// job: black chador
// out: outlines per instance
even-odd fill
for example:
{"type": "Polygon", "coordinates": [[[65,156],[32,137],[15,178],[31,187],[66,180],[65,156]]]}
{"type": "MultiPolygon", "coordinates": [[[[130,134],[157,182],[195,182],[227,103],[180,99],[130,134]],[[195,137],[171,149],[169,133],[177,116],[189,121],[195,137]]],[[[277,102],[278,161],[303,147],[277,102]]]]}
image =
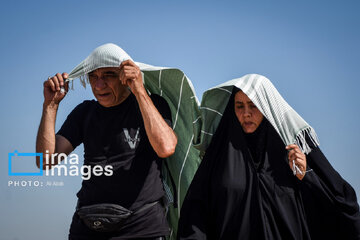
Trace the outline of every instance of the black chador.
{"type": "Polygon", "coordinates": [[[216,132],[190,187],[182,207],[179,225],[178,239],[221,239],[225,240],[256,239],[355,239],[360,236],[359,211],[355,193],[351,186],[333,169],[319,148],[314,148],[307,156],[308,171],[302,181],[298,180],[293,174],[289,166],[285,146],[278,134],[265,117],[256,131],[250,134],[245,134],[234,112],[234,93],[230,99],[216,132]]]}

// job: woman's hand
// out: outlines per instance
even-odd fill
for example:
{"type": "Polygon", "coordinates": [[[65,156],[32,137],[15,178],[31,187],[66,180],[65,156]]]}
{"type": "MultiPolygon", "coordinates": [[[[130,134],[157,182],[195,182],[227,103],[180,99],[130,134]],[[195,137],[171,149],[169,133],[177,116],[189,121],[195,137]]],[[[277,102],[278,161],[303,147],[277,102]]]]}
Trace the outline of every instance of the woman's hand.
{"type": "Polygon", "coordinates": [[[306,171],[307,164],[306,159],[306,155],[303,153],[301,151],[297,145],[295,144],[291,144],[285,147],[289,151],[288,154],[289,165],[292,170],[294,171],[294,176],[296,172],[296,177],[300,180],[302,180],[305,175],[306,171]],[[294,163],[295,165],[295,166],[293,165],[294,163]]]}

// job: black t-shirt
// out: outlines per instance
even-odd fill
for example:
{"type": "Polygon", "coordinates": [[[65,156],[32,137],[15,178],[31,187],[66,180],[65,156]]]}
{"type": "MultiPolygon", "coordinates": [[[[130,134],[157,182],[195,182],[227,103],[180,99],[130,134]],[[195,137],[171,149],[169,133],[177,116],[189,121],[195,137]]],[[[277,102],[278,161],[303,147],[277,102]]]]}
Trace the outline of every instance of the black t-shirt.
{"type": "MultiPolygon", "coordinates": [[[[132,93],[125,101],[115,107],[103,107],[96,100],[82,102],[71,112],[57,134],[67,138],[75,149],[80,143],[84,143],[84,165],[89,166],[99,165],[103,167],[110,164],[113,168],[113,176],[104,175],[98,176],[92,175],[90,179],[83,180],[81,189],[77,194],[81,206],[102,203],[114,203],[135,211],[146,204],[161,200],[164,194],[161,178],[161,160],[156,154],[150,144],[146,133],[141,113],[135,97],[132,93]]],[[[119,236],[148,237],[166,235],[169,230],[163,208],[160,203],[153,207],[131,217],[119,232],[119,236]]],[[[171,113],[169,107],[164,99],[157,95],[151,95],[152,101],[166,122],[171,126],[171,113]]]]}

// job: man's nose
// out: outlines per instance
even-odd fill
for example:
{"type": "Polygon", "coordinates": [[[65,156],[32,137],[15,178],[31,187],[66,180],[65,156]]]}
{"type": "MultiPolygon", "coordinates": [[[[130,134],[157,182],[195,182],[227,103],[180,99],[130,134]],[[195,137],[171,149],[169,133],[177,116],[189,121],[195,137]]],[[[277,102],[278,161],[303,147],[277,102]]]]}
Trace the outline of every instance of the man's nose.
{"type": "Polygon", "coordinates": [[[101,77],[97,79],[95,83],[95,85],[94,85],[96,90],[100,90],[106,87],[106,83],[103,79],[102,77],[101,77]]]}

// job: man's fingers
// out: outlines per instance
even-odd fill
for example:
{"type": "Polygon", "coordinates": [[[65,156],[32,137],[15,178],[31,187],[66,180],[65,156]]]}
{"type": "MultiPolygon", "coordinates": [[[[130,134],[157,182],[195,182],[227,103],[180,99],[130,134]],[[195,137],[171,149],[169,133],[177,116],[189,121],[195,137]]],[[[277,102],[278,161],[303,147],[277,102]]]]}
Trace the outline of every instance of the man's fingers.
{"type": "Polygon", "coordinates": [[[120,73],[119,75],[120,79],[123,84],[126,84],[127,80],[132,80],[137,78],[138,76],[138,71],[134,68],[132,67],[129,69],[130,68],[126,69],[124,68],[120,73]]]}
{"type": "Polygon", "coordinates": [[[64,72],[62,75],[62,76],[65,81],[68,77],[68,73],[64,72]]]}
{"type": "Polygon", "coordinates": [[[124,65],[138,66],[130,59],[126,60],[124,60],[120,65],[120,66],[122,65],[126,66],[124,65]]]}
{"type": "Polygon", "coordinates": [[[136,68],[132,67],[128,68],[123,68],[123,70],[121,71],[124,75],[125,77],[130,78],[134,78],[138,77],[139,73],[140,75],[140,70],[136,68]]]}
{"type": "Polygon", "coordinates": [[[65,87],[65,91],[68,92],[69,88],[69,82],[66,82],[64,86],[65,87]]]}
{"type": "Polygon", "coordinates": [[[120,67],[119,65],[119,69],[121,72],[124,66],[124,62],[121,62],[120,67]]]}
{"type": "Polygon", "coordinates": [[[58,103],[64,98],[68,91],[69,87],[69,83],[64,81],[68,76],[67,72],[62,74],[58,73],[53,76],[54,77],[49,77],[44,83],[44,97],[46,102],[51,102],[58,103]]]}
{"type": "Polygon", "coordinates": [[[129,66],[125,66],[119,71],[124,72],[127,74],[129,73],[133,73],[137,75],[140,73],[140,69],[137,67],[129,66]]]}
{"type": "Polygon", "coordinates": [[[53,82],[55,85],[55,91],[59,91],[60,90],[60,86],[59,81],[56,75],[53,77],[52,78],[53,82]]]}
{"type": "Polygon", "coordinates": [[[64,80],[62,74],[58,73],[57,72],[56,76],[59,82],[59,84],[60,88],[64,86],[64,80]]]}
{"type": "Polygon", "coordinates": [[[53,78],[47,78],[49,79],[44,82],[44,87],[51,88],[51,89],[54,93],[56,91],[55,89],[55,85],[52,79],[53,78]]]}
{"type": "Polygon", "coordinates": [[[124,74],[124,78],[129,79],[135,79],[137,76],[137,74],[133,72],[129,72],[124,74]]]}
{"type": "Polygon", "coordinates": [[[126,80],[125,75],[123,71],[120,71],[119,76],[120,80],[122,84],[122,85],[126,85],[126,80]]]}
{"type": "Polygon", "coordinates": [[[133,61],[129,59],[130,60],[126,60],[121,63],[119,69],[120,67],[120,71],[126,70],[135,69],[136,72],[139,72],[140,70],[140,69],[133,61]]]}
{"type": "Polygon", "coordinates": [[[44,87],[50,87],[53,92],[58,92],[59,90],[62,94],[66,94],[67,91],[68,93],[69,85],[68,87],[68,82],[65,82],[65,79],[69,78],[67,73],[63,73],[63,74],[58,73],[51,77],[51,78],[49,77],[47,81],[44,82],[44,87]]]}
{"type": "Polygon", "coordinates": [[[137,67],[138,67],[133,61],[129,59],[130,60],[125,60],[128,62],[126,63],[132,66],[137,67]]]}
{"type": "Polygon", "coordinates": [[[131,65],[127,64],[129,65],[125,65],[121,68],[124,70],[137,69],[139,69],[139,67],[135,65],[136,66],[131,65]]]}
{"type": "Polygon", "coordinates": [[[124,66],[129,65],[131,65],[131,60],[130,59],[128,60],[122,61],[119,67],[120,69],[120,70],[124,68],[124,66]]]}

